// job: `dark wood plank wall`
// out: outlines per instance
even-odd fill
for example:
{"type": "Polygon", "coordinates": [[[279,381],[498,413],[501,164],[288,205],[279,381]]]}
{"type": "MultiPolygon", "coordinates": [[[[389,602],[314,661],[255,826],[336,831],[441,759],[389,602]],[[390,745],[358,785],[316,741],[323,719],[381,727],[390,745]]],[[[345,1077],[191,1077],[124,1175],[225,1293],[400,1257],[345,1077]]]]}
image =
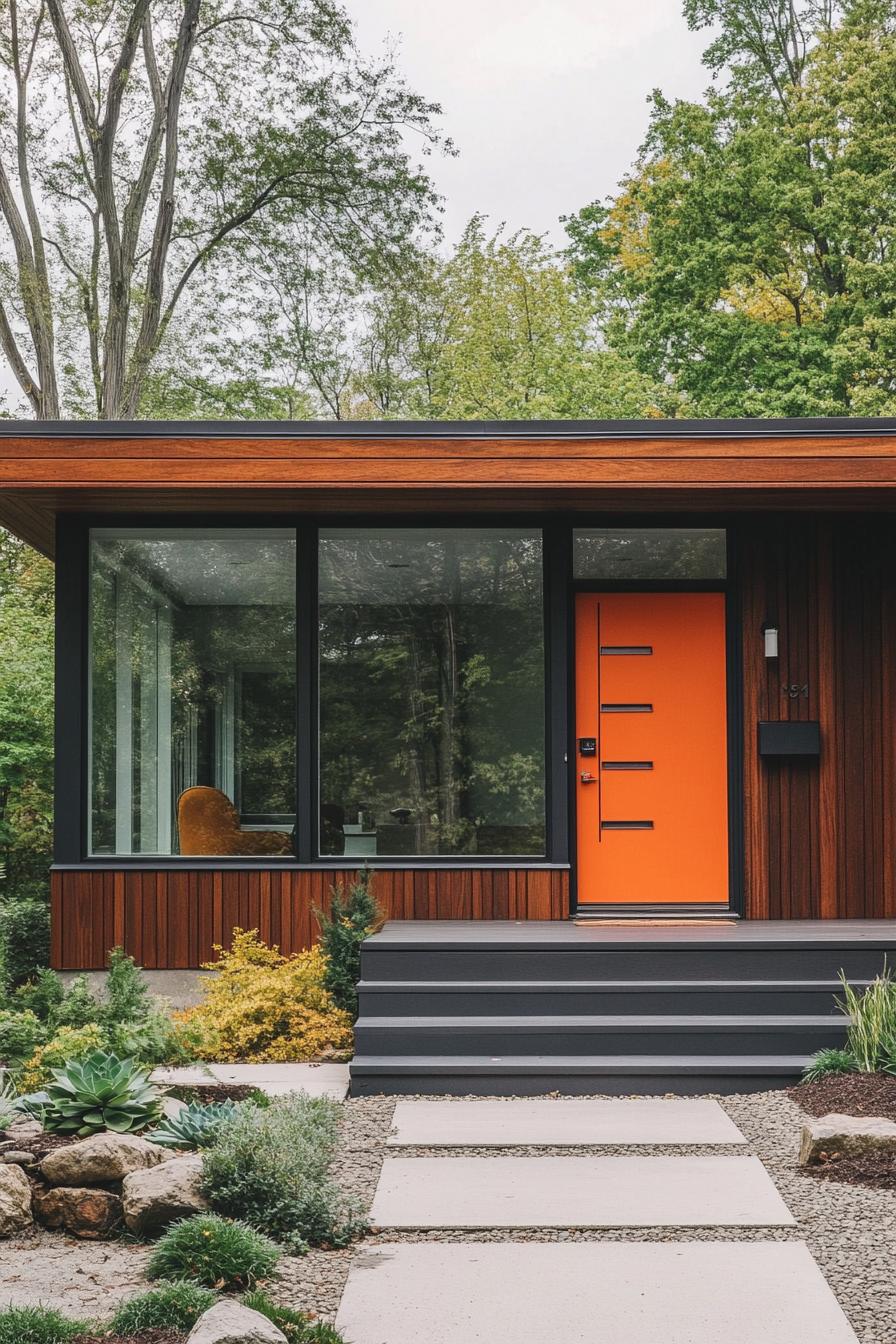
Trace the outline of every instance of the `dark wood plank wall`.
{"type": "MultiPolygon", "coordinates": [[[[54,872],[52,882],[52,965],[57,969],[102,969],[109,949],[120,945],[147,969],[192,968],[212,959],[214,945],[227,945],[234,927],[257,928],[262,938],[290,954],[312,944],[318,936],[314,910],[328,907],[331,886],[351,880],[353,872],[268,870],[264,871],[204,870],[119,871],[109,869],[54,872]]],[[[376,871],[374,888],[388,917],[403,919],[563,919],[569,912],[569,874],[561,870],[419,870],[376,871]]]]}
{"type": "Polygon", "coordinates": [[[747,916],[754,918],[879,918],[896,916],[896,600],[896,528],[891,516],[841,517],[768,517],[741,529],[738,561],[742,597],[745,748],[745,876],[747,916]],[[761,719],[819,719],[823,735],[819,762],[791,763],[758,759],[755,724],[761,719]],[[760,630],[764,620],[780,628],[780,658],[776,661],[763,658],[760,630]],[[784,686],[799,688],[793,699],[784,686]]]}

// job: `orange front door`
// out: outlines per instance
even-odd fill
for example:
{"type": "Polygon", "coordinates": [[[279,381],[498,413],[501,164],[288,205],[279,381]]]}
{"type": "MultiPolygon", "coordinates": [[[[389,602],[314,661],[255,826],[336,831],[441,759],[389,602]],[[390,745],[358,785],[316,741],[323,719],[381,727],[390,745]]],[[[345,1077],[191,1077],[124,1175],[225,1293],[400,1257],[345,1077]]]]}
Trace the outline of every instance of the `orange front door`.
{"type": "Polygon", "coordinates": [[[578,595],[576,599],[576,770],[578,904],[637,905],[728,904],[728,847],[725,598],[721,593],[618,593],[578,595]]]}

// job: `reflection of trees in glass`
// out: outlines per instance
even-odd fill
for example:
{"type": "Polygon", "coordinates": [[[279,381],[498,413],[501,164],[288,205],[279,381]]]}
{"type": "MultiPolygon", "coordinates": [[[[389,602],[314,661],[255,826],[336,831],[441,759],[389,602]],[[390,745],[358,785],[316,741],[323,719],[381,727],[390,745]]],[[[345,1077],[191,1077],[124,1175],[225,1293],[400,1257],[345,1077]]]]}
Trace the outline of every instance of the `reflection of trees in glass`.
{"type": "Polygon", "coordinates": [[[689,528],[578,529],[574,533],[574,574],[578,578],[696,580],[724,579],[726,572],[726,535],[724,529],[689,528]]]}
{"type": "Polygon", "coordinates": [[[261,536],[248,530],[199,534],[94,537],[92,575],[91,706],[92,850],[98,852],[156,850],[176,836],[176,802],[182,790],[196,783],[222,788],[243,812],[260,816],[295,813],[295,547],[292,535],[261,536]],[[164,819],[158,830],[153,823],[157,799],[164,819]]]}
{"type": "Polygon", "coordinates": [[[325,853],[341,851],[340,817],[352,823],[361,811],[365,829],[377,830],[377,853],[541,853],[544,846],[544,662],[540,536],[533,533],[441,529],[428,532],[416,530],[326,532],[321,542],[320,677],[322,844],[325,853]],[[401,808],[410,816],[406,824],[392,814],[401,808]]]}

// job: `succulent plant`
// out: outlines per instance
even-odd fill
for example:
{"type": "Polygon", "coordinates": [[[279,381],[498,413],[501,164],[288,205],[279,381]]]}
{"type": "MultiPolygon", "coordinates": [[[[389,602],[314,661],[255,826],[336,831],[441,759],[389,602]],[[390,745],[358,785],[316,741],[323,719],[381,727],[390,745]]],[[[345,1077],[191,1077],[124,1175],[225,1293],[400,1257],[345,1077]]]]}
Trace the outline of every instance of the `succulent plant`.
{"type": "Polygon", "coordinates": [[[145,1136],[149,1141],[168,1148],[190,1149],[194,1150],[210,1147],[217,1139],[223,1125],[237,1113],[237,1104],[228,1100],[210,1104],[192,1103],[179,1110],[176,1114],[164,1118],[158,1127],[148,1132],[145,1136]]]}
{"type": "Polygon", "coordinates": [[[163,1091],[150,1082],[148,1071],[133,1059],[122,1059],[97,1048],[81,1059],[52,1070],[53,1080],[46,1088],[48,1099],[43,1116],[44,1128],[50,1131],[83,1137],[105,1130],[121,1133],[136,1132],[144,1129],[159,1118],[163,1091]]]}

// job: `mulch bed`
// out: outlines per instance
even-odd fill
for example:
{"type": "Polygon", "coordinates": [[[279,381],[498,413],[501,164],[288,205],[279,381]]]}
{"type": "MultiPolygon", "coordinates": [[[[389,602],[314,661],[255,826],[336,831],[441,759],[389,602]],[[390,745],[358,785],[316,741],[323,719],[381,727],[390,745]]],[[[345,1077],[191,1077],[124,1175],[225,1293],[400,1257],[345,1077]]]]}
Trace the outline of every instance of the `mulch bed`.
{"type": "MultiPolygon", "coordinates": [[[[790,1089],[788,1095],[803,1110],[810,1115],[819,1117],[829,1114],[880,1117],[896,1121],[896,1077],[881,1073],[870,1074],[855,1073],[830,1076],[815,1082],[807,1082],[790,1089]]],[[[835,1153],[826,1161],[800,1168],[803,1174],[819,1179],[884,1190],[896,1190],[896,1155],[889,1153],[870,1153],[859,1156],[840,1156],[835,1153]]]]}
{"type": "Polygon", "coordinates": [[[896,1076],[880,1073],[870,1074],[853,1073],[829,1076],[816,1082],[808,1082],[789,1089],[788,1095],[801,1109],[814,1117],[835,1113],[858,1117],[865,1116],[881,1117],[896,1121],[896,1076]]]}
{"type": "Polygon", "coordinates": [[[854,1157],[834,1155],[829,1161],[801,1168],[802,1173],[820,1179],[885,1190],[896,1190],[896,1158],[891,1154],[871,1154],[854,1157]]]}
{"type": "Polygon", "coordinates": [[[6,1131],[0,1131],[0,1143],[6,1146],[13,1146],[16,1151],[30,1152],[37,1156],[42,1157],[51,1151],[68,1146],[80,1141],[77,1136],[56,1134],[45,1132],[32,1138],[11,1140],[6,1131]]]}

